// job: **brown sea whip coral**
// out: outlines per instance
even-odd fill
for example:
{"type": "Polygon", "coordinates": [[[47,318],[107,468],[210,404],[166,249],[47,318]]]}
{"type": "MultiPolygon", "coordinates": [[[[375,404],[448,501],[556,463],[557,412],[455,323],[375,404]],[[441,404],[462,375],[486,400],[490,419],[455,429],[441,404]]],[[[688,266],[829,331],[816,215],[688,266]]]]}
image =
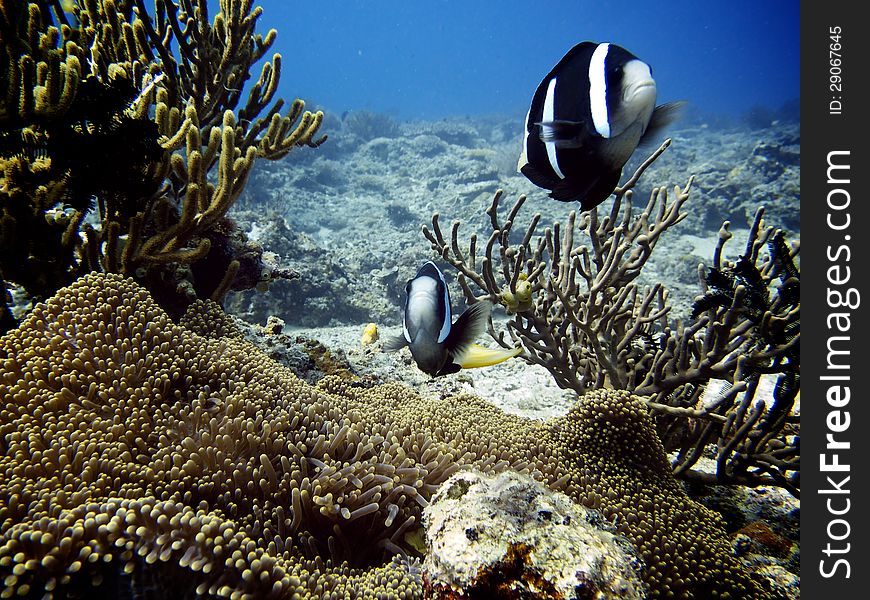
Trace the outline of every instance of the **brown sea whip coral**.
{"type": "Polygon", "coordinates": [[[539,231],[541,214],[533,215],[521,238],[513,235],[526,196],[521,196],[508,211],[499,210],[503,192],[497,191],[488,210],[491,231],[481,249],[476,233],[461,243],[457,220],[445,236],[437,212],[423,232],[435,252],[459,272],[458,283],[468,301],[502,302],[511,317],[505,330],[497,332],[490,322],[490,334],[503,347],[524,346],[523,359],[546,368],[560,386],[580,393],[605,388],[627,390],[644,398],[657,417],[665,448],[681,450],[674,466],[680,476],[711,482],[779,485],[797,494],[800,488],[798,419],[792,412],[799,390],[799,272],[794,262],[799,248],[786,245],[782,232],[762,223],[763,209],[759,209],[740,263],[750,278],[728,276],[737,267],[722,260],[722,246],[730,236],[726,221],[713,260],[713,279],[705,278],[695,313],[689,320],[672,317],[667,288],[661,282],[642,289],[636,281],[663,234],[684,218],[692,180],[682,188],[655,188],[636,215],[632,187],[671,142],[667,140],[644,162],[624,185],[617,188],[609,213],[571,211],[565,220],[539,231]],[[708,443],[716,443],[717,471],[713,476],[691,469],[708,443]],[[754,397],[762,373],[779,376],[772,402],[766,403],[754,397]],[[711,401],[702,397],[711,378],[727,381],[727,391],[711,401]],[[728,291],[710,284],[724,280],[734,283],[728,291]],[[778,279],[780,283],[770,299],[767,288],[778,279]]]}

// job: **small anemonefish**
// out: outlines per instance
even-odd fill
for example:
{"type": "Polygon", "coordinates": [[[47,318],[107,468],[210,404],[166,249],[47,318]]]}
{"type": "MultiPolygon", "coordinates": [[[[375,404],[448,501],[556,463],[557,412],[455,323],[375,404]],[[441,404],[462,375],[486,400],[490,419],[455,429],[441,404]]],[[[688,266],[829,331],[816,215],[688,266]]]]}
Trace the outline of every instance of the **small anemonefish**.
{"type": "Polygon", "coordinates": [[[489,349],[472,343],[484,332],[492,307],[490,302],[479,302],[470,306],[453,322],[448,287],[442,273],[432,261],[426,261],[413,279],[407,282],[403,318],[403,334],[386,341],[385,351],[395,351],[407,345],[417,365],[426,374],[436,376],[458,372],[462,368],[470,368],[494,365],[519,354],[522,349],[489,349]]]}
{"type": "Polygon", "coordinates": [[[683,101],[655,106],[657,91],[650,67],[627,50],[615,44],[587,42],[574,46],[546,76],[535,91],[525,123],[523,146],[517,169],[537,186],[551,190],[550,197],[563,201],[580,200],[582,210],[589,210],[604,201],[618,185],[623,167],[639,144],[646,142],[677,117],[683,101]]]}

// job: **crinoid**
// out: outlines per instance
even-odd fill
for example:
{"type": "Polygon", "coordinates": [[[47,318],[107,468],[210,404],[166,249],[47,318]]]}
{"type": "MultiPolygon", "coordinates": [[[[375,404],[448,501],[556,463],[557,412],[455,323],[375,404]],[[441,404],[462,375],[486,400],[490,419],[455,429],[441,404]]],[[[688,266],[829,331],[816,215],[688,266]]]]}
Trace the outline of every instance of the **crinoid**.
{"type": "Polygon", "coordinates": [[[759,323],[765,311],[769,308],[770,300],[766,282],[755,264],[741,255],[735,265],[719,268],[711,267],[705,278],[708,290],[693,302],[692,318],[696,319],[703,313],[711,309],[725,309],[738,302],[742,314],[755,323],[759,323]]]}
{"type": "Polygon", "coordinates": [[[149,175],[149,166],[160,159],[164,151],[158,143],[159,132],[156,123],[147,118],[138,118],[129,110],[139,92],[128,79],[120,76],[104,82],[90,75],[82,80],[78,93],[64,119],[47,127],[47,149],[55,170],[67,179],[67,187],[63,202],[79,210],[93,206],[94,198],[100,198],[101,211],[110,210],[112,219],[123,218],[122,223],[126,226],[126,218],[145,207],[136,205],[156,191],[158,182],[156,173],[149,175]]]}
{"type": "Polygon", "coordinates": [[[764,275],[753,260],[741,255],[735,264],[719,268],[711,267],[706,276],[707,291],[693,302],[692,318],[695,319],[708,310],[721,311],[732,307],[754,325],[753,336],[760,348],[773,348],[788,345],[789,351],[779,356],[776,365],[767,364],[763,372],[780,371],[783,362],[799,366],[799,345],[788,344],[800,333],[800,318],[781,318],[777,315],[789,314],[800,305],[800,272],[785,242],[783,231],[777,230],[771,237],[767,244],[770,255],[769,267],[764,275]],[[776,278],[780,282],[771,298],[770,285],[776,278]]]}

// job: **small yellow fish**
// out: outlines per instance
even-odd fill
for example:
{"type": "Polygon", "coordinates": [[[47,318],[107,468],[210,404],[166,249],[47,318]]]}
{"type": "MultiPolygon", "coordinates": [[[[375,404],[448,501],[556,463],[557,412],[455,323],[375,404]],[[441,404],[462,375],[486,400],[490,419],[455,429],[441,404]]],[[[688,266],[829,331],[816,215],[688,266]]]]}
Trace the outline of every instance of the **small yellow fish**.
{"type": "Polygon", "coordinates": [[[365,326],[361,339],[362,346],[367,346],[372,344],[379,339],[379,333],[377,325],[374,323],[370,323],[365,326]]]}
{"type": "Polygon", "coordinates": [[[505,307],[509,315],[530,310],[533,306],[532,293],[533,289],[532,282],[528,281],[526,273],[521,273],[516,284],[516,292],[513,292],[509,289],[504,289],[501,293],[501,302],[505,307]]]}

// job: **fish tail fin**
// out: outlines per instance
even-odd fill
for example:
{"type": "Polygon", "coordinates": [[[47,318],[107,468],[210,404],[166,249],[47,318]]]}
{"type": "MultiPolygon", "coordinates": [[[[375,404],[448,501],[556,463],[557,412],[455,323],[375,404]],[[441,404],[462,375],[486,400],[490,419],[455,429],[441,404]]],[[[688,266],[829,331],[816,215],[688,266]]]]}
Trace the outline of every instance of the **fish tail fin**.
{"type": "Polygon", "coordinates": [[[492,310],[492,303],[488,301],[483,301],[471,305],[462,313],[452,325],[450,332],[445,341],[445,346],[450,354],[454,356],[462,353],[477,339],[484,333],[492,310]]]}
{"type": "Polygon", "coordinates": [[[522,347],[510,349],[500,348],[494,349],[481,346],[476,344],[472,344],[459,356],[455,357],[454,360],[460,366],[465,369],[482,367],[494,365],[505,361],[518,355],[522,352],[522,347]]]}
{"type": "Polygon", "coordinates": [[[656,106],[650,120],[644,133],[640,140],[639,145],[651,143],[657,137],[661,134],[666,127],[681,117],[683,110],[687,103],[684,101],[676,101],[656,106]]]}
{"type": "Polygon", "coordinates": [[[542,142],[553,142],[557,148],[577,148],[581,146],[581,141],[586,129],[583,123],[579,122],[564,120],[555,120],[536,123],[539,128],[539,136],[542,142]]]}

